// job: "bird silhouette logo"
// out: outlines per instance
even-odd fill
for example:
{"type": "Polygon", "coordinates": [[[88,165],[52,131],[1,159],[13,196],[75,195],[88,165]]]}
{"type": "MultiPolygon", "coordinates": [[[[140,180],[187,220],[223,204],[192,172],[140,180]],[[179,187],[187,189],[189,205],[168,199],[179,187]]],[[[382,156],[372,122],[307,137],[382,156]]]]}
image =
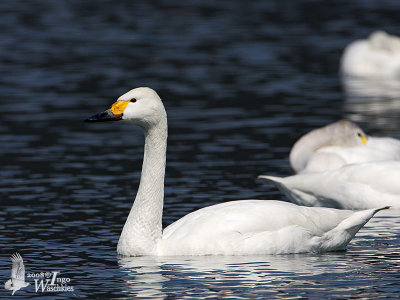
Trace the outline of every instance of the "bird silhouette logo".
{"type": "Polygon", "coordinates": [[[11,290],[13,296],[16,291],[26,287],[30,285],[29,283],[25,282],[25,269],[22,257],[19,253],[14,253],[16,254],[11,255],[12,266],[11,275],[11,279],[8,280],[5,284],[5,289],[11,290]]]}

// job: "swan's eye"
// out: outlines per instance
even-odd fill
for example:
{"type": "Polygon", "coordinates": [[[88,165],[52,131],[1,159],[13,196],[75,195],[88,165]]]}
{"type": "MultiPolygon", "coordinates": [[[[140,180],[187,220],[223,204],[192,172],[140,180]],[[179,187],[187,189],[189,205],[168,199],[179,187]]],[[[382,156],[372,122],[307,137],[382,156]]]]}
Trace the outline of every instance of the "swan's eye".
{"type": "Polygon", "coordinates": [[[357,133],[358,137],[360,137],[361,139],[362,135],[361,133],[357,133]]]}
{"type": "Polygon", "coordinates": [[[135,103],[137,101],[136,98],[134,98],[129,101],[135,103]]]}

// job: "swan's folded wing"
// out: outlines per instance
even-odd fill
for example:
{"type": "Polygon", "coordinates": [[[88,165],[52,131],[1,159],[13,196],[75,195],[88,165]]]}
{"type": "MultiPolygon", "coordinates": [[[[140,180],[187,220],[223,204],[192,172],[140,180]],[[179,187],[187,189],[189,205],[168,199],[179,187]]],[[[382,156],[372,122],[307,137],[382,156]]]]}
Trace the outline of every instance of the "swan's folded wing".
{"type": "Polygon", "coordinates": [[[287,202],[268,200],[242,200],[224,203],[204,208],[187,215],[166,228],[158,245],[157,252],[161,255],[196,255],[219,254],[240,255],[245,254],[288,253],[307,252],[310,248],[311,237],[320,237],[337,226],[342,221],[354,213],[350,211],[321,208],[302,207],[287,202]]]}
{"type": "Polygon", "coordinates": [[[283,178],[268,176],[261,176],[259,177],[276,183],[280,188],[289,194],[293,194],[294,202],[300,203],[311,206],[313,202],[299,194],[298,191],[316,199],[315,205],[323,205],[331,207],[337,207],[349,209],[360,209],[373,208],[388,205],[396,208],[400,207],[400,161],[382,161],[359,164],[352,164],[344,166],[338,169],[322,172],[303,173],[283,178]]]}
{"type": "Polygon", "coordinates": [[[353,147],[344,147],[334,146],[324,147],[318,150],[315,154],[336,155],[341,157],[346,164],[361,163],[394,160],[392,161],[400,160],[400,141],[396,139],[387,137],[369,137],[367,144],[353,147]]]}
{"type": "Polygon", "coordinates": [[[204,208],[189,214],[167,227],[163,233],[163,239],[175,238],[180,239],[188,239],[192,236],[199,237],[222,236],[234,232],[241,234],[266,231],[277,231],[289,226],[300,226],[312,232],[313,234],[320,235],[332,229],[353,212],[335,210],[323,208],[314,208],[302,207],[281,201],[265,200],[240,200],[215,205],[204,208]]]}
{"type": "Polygon", "coordinates": [[[342,171],[340,169],[336,171],[338,173],[337,176],[340,180],[350,183],[359,184],[363,184],[368,186],[375,191],[387,194],[400,195],[400,161],[383,161],[379,162],[375,162],[360,164],[345,166],[342,171]]]}

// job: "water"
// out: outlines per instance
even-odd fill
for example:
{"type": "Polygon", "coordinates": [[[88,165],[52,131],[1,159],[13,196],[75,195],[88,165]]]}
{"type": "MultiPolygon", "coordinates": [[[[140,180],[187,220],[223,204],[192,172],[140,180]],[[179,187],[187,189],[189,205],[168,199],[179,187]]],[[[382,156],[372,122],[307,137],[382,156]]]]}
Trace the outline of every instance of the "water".
{"type": "MultiPolygon", "coordinates": [[[[377,29],[398,33],[400,5],[399,1],[337,1],[328,5],[323,1],[260,1],[256,2],[210,1],[186,1],[181,4],[172,4],[168,1],[141,1],[116,3],[112,1],[43,1],[20,2],[1,1],[0,72],[0,186],[1,200],[0,221],[0,278],[3,283],[9,278],[11,266],[10,255],[16,250],[23,256],[27,274],[60,271],[59,277],[68,278],[74,292],[35,293],[33,277],[26,278],[32,285],[16,292],[14,297],[54,299],[77,298],[255,298],[397,298],[400,288],[400,221],[398,211],[381,212],[361,230],[345,252],[316,255],[292,255],[245,257],[212,257],[120,258],[116,256],[116,244],[138,185],[144,141],[141,130],[122,123],[88,124],[81,120],[108,107],[119,95],[136,86],[149,86],[157,90],[163,99],[168,113],[169,127],[164,218],[164,227],[193,210],[212,204],[243,198],[284,199],[274,187],[255,179],[258,174],[289,175],[288,153],[295,140],[311,129],[344,118],[355,120],[369,133],[400,138],[399,105],[396,83],[380,88],[363,83],[347,84],[345,89],[338,74],[340,55],[346,44],[377,29]]],[[[10,298],[10,291],[0,288],[0,297],[10,298]]]]}

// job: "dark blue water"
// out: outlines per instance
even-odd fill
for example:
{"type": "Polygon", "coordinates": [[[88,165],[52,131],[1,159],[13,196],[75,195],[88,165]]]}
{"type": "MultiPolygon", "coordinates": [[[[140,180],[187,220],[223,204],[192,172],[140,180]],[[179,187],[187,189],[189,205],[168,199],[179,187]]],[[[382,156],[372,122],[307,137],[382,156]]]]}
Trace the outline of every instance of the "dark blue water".
{"type": "MultiPolygon", "coordinates": [[[[24,259],[27,274],[59,271],[59,277],[68,278],[74,292],[35,292],[34,277],[25,278],[32,285],[16,292],[15,298],[43,297],[47,299],[80,298],[146,298],[150,299],[239,298],[397,298],[400,290],[400,219],[398,211],[382,212],[362,229],[345,252],[316,255],[293,255],[246,257],[117,258],[116,245],[139,183],[144,138],[140,130],[122,123],[84,124],[83,119],[110,106],[119,95],[137,86],[150,86],[158,91],[167,109],[169,124],[164,220],[165,226],[195,209],[230,200],[251,198],[285,199],[275,188],[257,180],[256,176],[262,173],[291,175],[287,154],[295,140],[311,129],[344,118],[355,120],[370,134],[388,135],[400,138],[398,82],[384,88],[364,83],[343,86],[338,70],[342,50],[351,40],[367,36],[372,30],[381,29],[399,35],[399,1],[240,1],[188,1],[173,4],[169,1],[44,1],[1,1],[0,6],[0,183],[1,202],[0,217],[0,282],[9,279],[11,267],[10,255],[17,250],[24,259]]],[[[0,286],[0,297],[10,298],[11,293],[0,286]]]]}

